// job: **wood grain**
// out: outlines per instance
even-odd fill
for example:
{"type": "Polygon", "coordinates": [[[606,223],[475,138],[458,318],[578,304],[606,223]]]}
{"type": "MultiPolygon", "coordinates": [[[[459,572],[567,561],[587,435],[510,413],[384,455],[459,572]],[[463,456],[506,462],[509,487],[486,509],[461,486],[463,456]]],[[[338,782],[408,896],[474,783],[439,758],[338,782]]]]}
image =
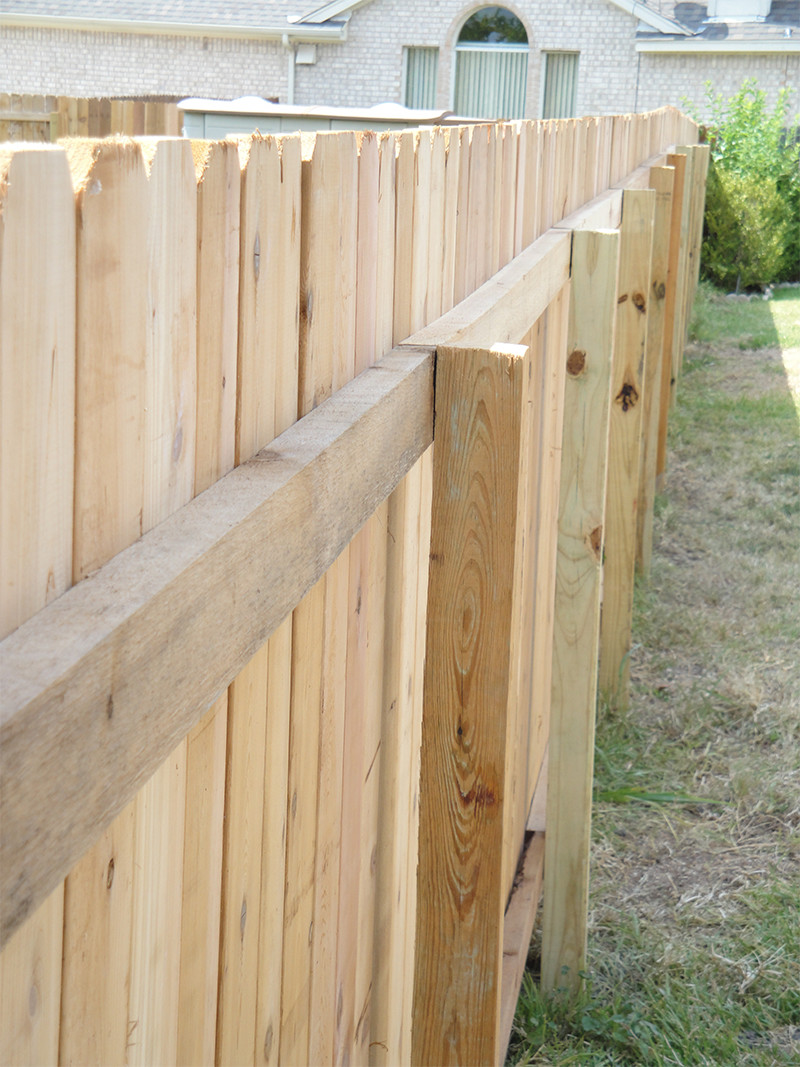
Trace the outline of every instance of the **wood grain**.
{"type": "Polygon", "coordinates": [[[648,311],[651,300],[650,288],[655,192],[651,190],[628,190],[625,194],[621,227],[615,351],[612,375],[612,403],[610,420],[607,499],[606,505],[603,610],[601,627],[600,688],[625,706],[629,691],[631,637],[643,404],[646,373],[645,367],[648,311]]]}
{"type": "MultiPolygon", "coordinates": [[[[147,303],[149,191],[141,147],[135,143],[73,143],[69,149],[79,220],[77,250],[77,359],[75,437],[76,454],[73,577],[78,582],[137,539],[144,529],[144,449],[147,366],[147,303]]],[[[135,819],[132,789],[112,814],[125,810],[112,826],[108,818],[61,859],[61,875],[72,867],[65,888],[64,949],[60,1059],[66,1063],[124,1062],[129,1036],[128,990],[131,960],[135,819]]],[[[88,119],[88,102],[79,105],[79,126],[88,119]]],[[[74,784],[82,783],[83,768],[77,765],[74,784]]]]}
{"type": "MultiPolygon", "coordinates": [[[[0,153],[0,263],[5,265],[0,274],[0,421],[3,429],[0,438],[0,636],[5,636],[66,589],[71,581],[75,363],[75,208],[68,164],[63,150],[27,147],[0,153]]],[[[59,885],[0,955],[0,1061],[8,1064],[53,1063],[58,1057],[63,921],[63,887],[59,885]]]]}
{"type": "Polygon", "coordinates": [[[573,236],[573,261],[566,366],[553,649],[553,680],[548,761],[546,860],[547,873],[543,923],[542,984],[547,991],[563,985],[575,990],[585,958],[594,717],[597,697],[597,671],[611,368],[615,334],[618,233],[579,231],[573,236]]]}
{"type": "Polygon", "coordinates": [[[637,567],[644,576],[649,577],[651,567],[656,474],[662,382],[665,359],[665,315],[668,279],[672,201],[675,171],[671,168],[661,167],[651,169],[651,186],[656,192],[653,239],[652,265],[646,347],[646,369],[642,434],[639,498],[637,513],[637,567]]]}
{"type": "Polygon", "coordinates": [[[9,637],[0,646],[0,668],[9,679],[0,727],[3,759],[0,794],[2,816],[3,942],[167,755],[336,556],[432,440],[432,356],[426,351],[405,350],[388,356],[248,463],[242,465],[9,637]],[[288,543],[282,536],[287,514],[294,516],[296,536],[288,543]],[[285,552],[277,557],[273,545],[284,540],[285,552]]]}
{"type": "Polygon", "coordinates": [[[440,348],[437,366],[437,441],[434,458],[432,528],[420,799],[420,885],[418,897],[412,1063],[496,1063],[504,901],[496,869],[482,861],[485,855],[499,856],[502,850],[506,721],[510,678],[509,651],[513,593],[522,413],[527,368],[524,347],[497,348],[494,352],[440,348]]]}
{"type": "MultiPolygon", "coordinates": [[[[235,453],[236,354],[238,331],[240,172],[237,149],[234,143],[192,142],[197,191],[197,436],[195,456],[194,490],[197,495],[233,468],[235,453]]],[[[213,1060],[216,1040],[228,700],[226,693],[213,705],[187,738],[186,797],[177,1052],[177,1063],[185,1067],[213,1060]]]]}
{"type": "MultiPolygon", "coordinates": [[[[190,500],[194,491],[196,425],[196,180],[190,144],[183,138],[143,142],[143,152],[148,178],[147,250],[149,267],[143,280],[147,296],[145,382],[144,465],[142,523],[145,533],[190,500]]],[[[174,1061],[177,1050],[186,770],[186,744],[185,737],[146,783],[136,799],[130,971],[128,993],[128,1025],[135,1028],[129,1038],[129,1063],[143,1065],[174,1061]]]]}
{"type": "Polygon", "coordinates": [[[683,211],[686,159],[685,155],[669,153],[666,162],[674,170],[673,198],[670,229],[669,253],[664,315],[664,361],[662,367],[656,472],[657,479],[663,478],[666,468],[666,449],[669,411],[673,402],[677,362],[676,353],[679,332],[681,223],[683,211]]]}
{"type": "Polygon", "coordinates": [[[455,345],[469,347],[491,346],[496,343],[517,343],[531,325],[542,313],[569,277],[569,233],[552,231],[536,241],[473,293],[439,318],[408,336],[407,343],[417,345],[455,345]]]}

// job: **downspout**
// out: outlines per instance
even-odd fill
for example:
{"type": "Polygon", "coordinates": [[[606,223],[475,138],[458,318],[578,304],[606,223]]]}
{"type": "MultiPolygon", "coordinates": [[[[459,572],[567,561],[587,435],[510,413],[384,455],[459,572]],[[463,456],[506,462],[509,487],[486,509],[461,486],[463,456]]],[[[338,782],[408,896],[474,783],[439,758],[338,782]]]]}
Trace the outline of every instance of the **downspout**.
{"type": "Polygon", "coordinates": [[[634,113],[638,113],[639,109],[639,92],[640,76],[641,52],[637,52],[637,58],[636,77],[635,88],[634,113]]]}
{"type": "Polygon", "coordinates": [[[295,46],[288,34],[283,34],[282,41],[284,47],[287,51],[288,60],[287,83],[287,105],[293,106],[295,102],[295,86],[296,60],[295,46]]]}

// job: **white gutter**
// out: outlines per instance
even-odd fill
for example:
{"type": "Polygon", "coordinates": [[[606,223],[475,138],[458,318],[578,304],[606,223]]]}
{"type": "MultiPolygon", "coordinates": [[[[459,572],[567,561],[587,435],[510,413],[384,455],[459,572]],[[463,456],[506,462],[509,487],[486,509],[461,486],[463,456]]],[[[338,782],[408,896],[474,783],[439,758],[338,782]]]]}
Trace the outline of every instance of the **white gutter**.
{"type": "Polygon", "coordinates": [[[313,25],[304,24],[287,27],[286,23],[279,25],[257,25],[207,24],[107,18],[88,18],[69,16],[49,16],[2,12],[0,16],[0,26],[31,28],[44,28],[93,32],[202,37],[247,38],[281,41],[288,34],[291,41],[321,43],[347,40],[347,24],[313,25]]]}
{"type": "Polygon", "coordinates": [[[612,4],[632,15],[651,27],[663,33],[674,34],[680,34],[684,36],[691,36],[691,31],[681,24],[654,11],[645,4],[636,0],[609,0],[612,4]]]}
{"type": "Polygon", "coordinates": [[[688,40],[640,40],[635,43],[636,51],[644,53],[701,54],[711,53],[730,54],[762,54],[779,53],[800,54],[800,38],[783,38],[761,41],[740,39],[731,41],[723,40],[705,40],[701,38],[692,38],[688,40]]]}

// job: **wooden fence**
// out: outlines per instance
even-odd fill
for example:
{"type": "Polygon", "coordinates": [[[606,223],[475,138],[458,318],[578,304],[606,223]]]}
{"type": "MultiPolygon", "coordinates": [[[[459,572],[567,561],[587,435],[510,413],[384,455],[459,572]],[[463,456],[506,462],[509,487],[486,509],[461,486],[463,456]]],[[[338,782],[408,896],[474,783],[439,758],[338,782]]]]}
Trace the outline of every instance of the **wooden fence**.
{"type": "Polygon", "coordinates": [[[52,96],[0,93],[0,142],[13,141],[54,142],[63,137],[106,137],[110,135],[139,136],[143,135],[176,136],[180,134],[183,122],[182,113],[175,103],[137,99],[79,98],[52,96]]]}
{"type": "Polygon", "coordinates": [[[605,553],[602,674],[624,700],[634,558],[647,565],[653,489],[696,269],[706,157],[690,120],[668,108],[648,115],[381,134],[336,133],[220,142],[114,140],[0,149],[0,667],[3,695],[0,742],[0,1061],[11,1064],[479,1064],[503,1058],[546,861],[544,982],[573,984],[582,965],[602,560],[605,553]]]}

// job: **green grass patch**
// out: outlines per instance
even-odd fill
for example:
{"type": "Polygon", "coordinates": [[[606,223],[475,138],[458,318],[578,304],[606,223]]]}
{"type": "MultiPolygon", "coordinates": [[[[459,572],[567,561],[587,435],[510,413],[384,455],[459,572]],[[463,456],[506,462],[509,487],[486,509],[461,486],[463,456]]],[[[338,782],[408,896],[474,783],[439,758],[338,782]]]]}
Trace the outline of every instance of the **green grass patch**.
{"type": "Polygon", "coordinates": [[[598,710],[588,964],[583,994],[571,1004],[564,996],[543,997],[538,990],[539,934],[534,937],[508,1057],[509,1064],[683,1067],[769,1067],[800,1062],[800,556],[800,290],[779,290],[768,300],[736,301],[701,285],[671,423],[666,486],[656,499],[654,556],[650,581],[636,583],[630,707],[624,711],[604,701],[598,710]]]}

